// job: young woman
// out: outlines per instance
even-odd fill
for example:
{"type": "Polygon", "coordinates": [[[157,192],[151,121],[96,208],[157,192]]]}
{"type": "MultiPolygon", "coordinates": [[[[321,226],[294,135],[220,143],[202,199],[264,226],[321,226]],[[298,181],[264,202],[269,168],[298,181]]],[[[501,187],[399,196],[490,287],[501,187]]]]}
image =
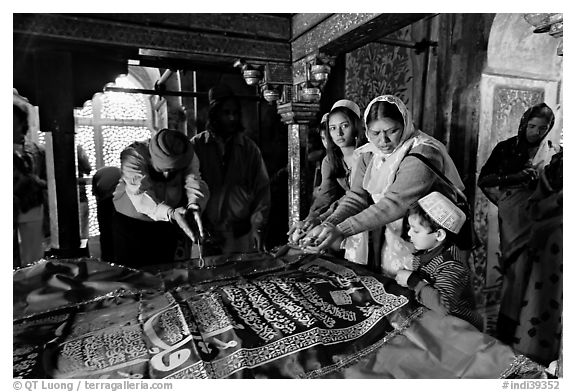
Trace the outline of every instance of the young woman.
{"type": "Polygon", "coordinates": [[[363,135],[360,117],[361,113],[358,105],[351,101],[343,99],[336,102],[327,116],[326,127],[321,129],[321,135],[325,143],[327,152],[322,162],[321,173],[322,180],[306,219],[293,225],[288,234],[292,236],[292,240],[302,237],[307,230],[323,221],[336,209],[338,200],[350,189],[350,182],[352,170],[359,156],[355,151],[357,146],[363,143],[363,135]]]}
{"type": "Polygon", "coordinates": [[[318,194],[310,207],[309,218],[318,217],[330,209],[333,205],[350,187],[350,176],[357,157],[354,153],[362,133],[360,118],[360,109],[354,102],[347,100],[340,100],[333,105],[331,110],[327,117],[327,129],[323,131],[326,144],[327,154],[322,163],[322,180],[318,194]]]}

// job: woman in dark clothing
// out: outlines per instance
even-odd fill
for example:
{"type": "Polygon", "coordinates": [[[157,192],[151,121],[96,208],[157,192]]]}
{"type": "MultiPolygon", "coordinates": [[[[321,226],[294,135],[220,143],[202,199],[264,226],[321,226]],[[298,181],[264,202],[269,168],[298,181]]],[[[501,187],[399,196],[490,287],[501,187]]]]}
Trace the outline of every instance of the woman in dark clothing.
{"type": "Polygon", "coordinates": [[[533,288],[527,287],[530,276],[530,248],[532,220],[529,214],[529,200],[533,193],[546,165],[556,151],[548,135],[554,124],[554,113],[546,104],[542,103],[528,109],[521,118],[518,135],[497,144],[479,175],[478,185],[491,202],[498,206],[498,215],[501,257],[500,266],[504,278],[502,300],[497,325],[497,334],[499,339],[528,355],[530,350],[524,349],[531,339],[529,335],[518,336],[518,328],[525,322],[529,323],[529,320],[520,320],[521,309],[525,306],[525,297],[533,288]]]}

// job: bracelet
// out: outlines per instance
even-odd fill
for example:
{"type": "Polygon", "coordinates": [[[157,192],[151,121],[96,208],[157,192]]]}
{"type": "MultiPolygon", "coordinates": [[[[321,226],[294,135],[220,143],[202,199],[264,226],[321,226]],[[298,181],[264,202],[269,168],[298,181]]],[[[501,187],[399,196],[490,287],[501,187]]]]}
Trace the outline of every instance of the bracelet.
{"type": "Polygon", "coordinates": [[[324,222],[320,224],[321,227],[328,228],[332,228],[336,227],[335,225],[329,222],[324,222]]]}

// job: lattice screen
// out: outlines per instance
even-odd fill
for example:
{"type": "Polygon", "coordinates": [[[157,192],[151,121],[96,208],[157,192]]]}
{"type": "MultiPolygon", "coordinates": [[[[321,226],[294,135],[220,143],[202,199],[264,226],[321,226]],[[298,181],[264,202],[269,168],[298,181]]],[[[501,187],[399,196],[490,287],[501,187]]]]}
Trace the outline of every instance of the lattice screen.
{"type": "MultiPolygon", "coordinates": [[[[146,139],[151,136],[152,113],[149,101],[145,95],[114,92],[105,92],[94,96],[92,100],[85,103],[84,108],[74,109],[75,127],[76,132],[75,139],[76,145],[80,144],[87,155],[92,169],[90,174],[87,178],[88,182],[86,186],[89,208],[89,237],[99,235],[96,213],[96,202],[92,192],[90,180],[96,170],[104,166],[120,166],[120,152],[133,141],[146,139]]],[[[113,86],[131,88],[142,88],[132,76],[118,78],[113,86]]],[[[44,132],[38,133],[38,140],[42,145],[45,141],[44,132]]]]}

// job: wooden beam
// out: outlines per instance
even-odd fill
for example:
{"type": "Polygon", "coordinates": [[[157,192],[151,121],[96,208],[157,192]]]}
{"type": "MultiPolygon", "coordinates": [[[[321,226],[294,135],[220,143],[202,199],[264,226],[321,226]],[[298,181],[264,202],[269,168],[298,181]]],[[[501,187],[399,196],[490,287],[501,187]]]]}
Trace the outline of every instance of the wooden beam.
{"type": "Polygon", "coordinates": [[[290,62],[290,44],[281,42],[249,38],[228,37],[222,34],[186,31],[129,24],[62,15],[46,14],[14,14],[13,21],[13,32],[42,37],[49,37],[73,43],[81,42],[87,44],[104,44],[110,46],[133,47],[165,50],[205,56],[215,56],[232,58],[243,57],[247,59],[266,61],[290,62]]]}
{"type": "Polygon", "coordinates": [[[39,119],[43,131],[49,133],[47,141],[47,170],[52,239],[52,247],[59,250],[61,255],[77,255],[80,249],[80,239],[78,205],[78,189],[77,185],[75,135],[72,92],[73,88],[73,67],[71,54],[64,52],[39,52],[35,54],[36,63],[37,101],[39,108],[39,119]]]}
{"type": "Polygon", "coordinates": [[[141,48],[133,58],[139,61],[139,65],[147,67],[168,68],[183,70],[216,70],[230,72],[234,70],[233,64],[237,57],[209,55],[201,55],[187,52],[160,50],[156,49],[147,49],[141,48]]]}
{"type": "Polygon", "coordinates": [[[319,50],[324,53],[334,55],[350,51],[406,26],[431,14],[387,14],[365,13],[363,14],[334,14],[292,42],[292,60],[296,62],[309,54],[319,50]]]}
{"type": "Polygon", "coordinates": [[[211,14],[207,13],[198,14],[181,13],[177,14],[75,14],[79,17],[120,22],[145,26],[151,28],[177,28],[183,30],[192,30],[242,36],[262,39],[281,40],[287,42],[290,38],[290,19],[283,17],[260,14],[211,14]]]}
{"type": "MultiPolygon", "coordinates": [[[[112,86],[105,86],[103,90],[105,92],[109,91],[114,92],[119,92],[136,94],[155,95],[162,96],[179,97],[183,97],[208,98],[208,92],[179,91],[157,90],[144,89],[134,88],[127,88],[112,86]]],[[[255,101],[260,101],[262,96],[258,95],[250,95],[236,94],[237,98],[255,101]]]]}
{"type": "Polygon", "coordinates": [[[293,40],[299,37],[332,15],[334,15],[330,13],[300,13],[293,16],[292,19],[291,39],[293,40]]]}

